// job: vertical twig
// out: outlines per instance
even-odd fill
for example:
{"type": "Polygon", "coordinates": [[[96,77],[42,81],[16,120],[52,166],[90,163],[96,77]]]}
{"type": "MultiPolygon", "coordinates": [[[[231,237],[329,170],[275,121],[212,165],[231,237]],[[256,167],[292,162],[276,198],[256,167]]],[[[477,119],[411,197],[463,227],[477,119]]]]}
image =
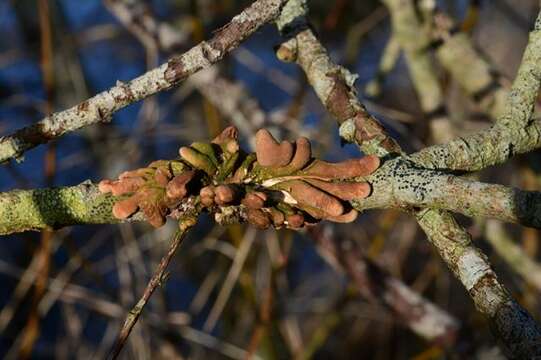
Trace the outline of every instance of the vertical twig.
{"type": "MultiPolygon", "coordinates": [[[[47,290],[47,284],[50,268],[52,249],[52,242],[55,235],[52,229],[45,229],[41,232],[40,243],[35,255],[39,258],[39,271],[36,279],[31,309],[25,326],[22,333],[22,339],[18,351],[18,357],[24,359],[30,357],[35,343],[39,336],[40,330],[40,316],[38,308],[40,302],[47,290]]],[[[46,110],[47,114],[52,113],[53,109],[54,73],[53,52],[53,44],[51,24],[51,11],[48,0],[38,0],[38,9],[40,33],[40,62],[43,79],[43,85],[46,96],[46,110]]],[[[47,186],[53,185],[56,168],[56,147],[54,142],[51,142],[47,149],[43,160],[44,164],[44,178],[47,186]]]]}
{"type": "Polygon", "coordinates": [[[219,293],[216,301],[212,308],[208,317],[203,327],[208,332],[212,331],[223,311],[233,288],[236,283],[255,238],[256,232],[254,228],[249,228],[238,250],[232,265],[224,282],[224,284],[219,293]]]}

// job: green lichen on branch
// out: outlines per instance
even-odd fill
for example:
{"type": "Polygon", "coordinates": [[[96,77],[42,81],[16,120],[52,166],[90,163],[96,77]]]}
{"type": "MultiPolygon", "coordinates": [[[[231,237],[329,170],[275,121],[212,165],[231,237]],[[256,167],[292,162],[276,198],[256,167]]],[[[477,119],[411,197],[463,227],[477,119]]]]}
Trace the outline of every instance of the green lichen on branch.
{"type": "Polygon", "coordinates": [[[492,218],[537,228],[541,228],[541,192],[531,191],[526,191],[502,185],[480,182],[457,176],[441,171],[422,168],[402,157],[386,161],[377,172],[365,179],[371,184],[373,190],[370,197],[352,201],[352,206],[359,211],[377,208],[396,208],[408,210],[419,208],[425,208],[448,210],[475,218],[492,218]]]}
{"type": "MultiPolygon", "coordinates": [[[[539,327],[528,313],[516,304],[494,276],[489,263],[482,253],[471,244],[468,234],[453,218],[449,213],[437,210],[423,209],[416,212],[418,222],[450,268],[467,288],[479,311],[488,316],[494,324],[500,338],[510,354],[515,354],[524,357],[541,354],[539,343],[541,331],[539,327]],[[464,258],[452,255],[460,253],[468,255],[464,258]]],[[[353,119],[346,110],[339,118],[330,105],[327,99],[337,98],[329,96],[334,90],[333,83],[325,80],[329,69],[337,68],[311,30],[306,30],[304,41],[300,41],[300,33],[296,38],[297,51],[291,49],[292,41],[287,41],[288,53],[296,54],[295,59],[305,72],[311,84],[324,105],[337,119],[339,123],[345,125],[341,129],[349,141],[356,142],[365,153],[375,153],[383,155],[403,152],[375,119],[368,115],[360,113],[353,119]]],[[[421,167],[437,163],[442,152],[436,151],[417,163],[421,167]]],[[[354,93],[341,90],[340,93],[347,95],[337,99],[348,99],[341,104],[360,104],[354,93]]],[[[444,161],[450,160],[454,155],[443,149],[444,161]]],[[[537,96],[538,86],[530,86],[528,91],[537,96]]],[[[526,71],[522,74],[527,77],[535,73],[526,71]]],[[[540,77],[536,75],[532,82],[539,82],[540,77]]],[[[436,166],[431,167],[445,169],[449,166],[436,166]]],[[[537,48],[533,56],[541,54],[537,48]]],[[[345,105],[342,109],[349,109],[345,105]]],[[[361,104],[356,108],[362,108],[361,104]]],[[[468,152],[466,147],[463,151],[468,152]]]]}
{"type": "Polygon", "coordinates": [[[96,185],[89,182],[85,182],[77,186],[56,188],[29,190],[16,190],[5,193],[0,193],[0,235],[31,230],[39,230],[49,228],[58,228],[64,226],[79,224],[107,224],[119,222],[111,213],[115,198],[109,195],[101,194],[98,190],[96,185]]]}
{"type": "Polygon", "coordinates": [[[428,147],[412,155],[411,159],[418,165],[429,168],[471,171],[476,171],[492,165],[503,163],[515,155],[528,152],[541,146],[541,120],[533,118],[537,98],[541,84],[541,16],[538,16],[535,26],[529,36],[529,41],[516,77],[508,97],[504,113],[492,127],[488,129],[463,138],[458,138],[446,144],[428,147]]]}

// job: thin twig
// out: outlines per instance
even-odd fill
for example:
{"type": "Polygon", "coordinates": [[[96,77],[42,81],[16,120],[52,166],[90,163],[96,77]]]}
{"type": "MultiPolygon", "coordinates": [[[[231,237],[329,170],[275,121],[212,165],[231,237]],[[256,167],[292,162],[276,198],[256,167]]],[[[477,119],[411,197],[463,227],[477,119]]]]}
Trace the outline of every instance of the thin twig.
{"type": "Polygon", "coordinates": [[[401,322],[419,336],[430,341],[452,344],[460,325],[457,319],[426,299],[370,260],[361,252],[359,247],[353,240],[342,237],[334,236],[331,232],[331,227],[323,228],[319,226],[309,230],[309,234],[316,243],[319,253],[336,269],[345,272],[364,298],[384,306],[401,322]],[[414,318],[410,315],[415,312],[414,318]]]}
{"type": "Polygon", "coordinates": [[[204,325],[204,330],[209,332],[212,331],[222,313],[225,306],[228,300],[232,290],[237,281],[246,259],[249,252],[255,239],[256,232],[254,228],[249,228],[246,233],[234,259],[233,263],[228,273],[223,285],[204,325]]]}
{"type": "Polygon", "coordinates": [[[508,265],[513,271],[522,276],[524,280],[538,291],[541,292],[541,264],[526,253],[522,247],[514,242],[502,223],[496,220],[487,220],[485,226],[485,239],[491,244],[495,251],[508,265]]]}
{"type": "Polygon", "coordinates": [[[159,265],[149,282],[142,296],[135,306],[130,311],[107,358],[110,359],[116,359],[120,353],[128,338],[131,332],[142,312],[142,311],[157,287],[161,285],[165,279],[165,273],[168,266],[174,255],[181,244],[187,233],[190,228],[195,225],[196,217],[191,216],[183,219],[179,222],[179,229],[175,234],[173,238],[168,251],[161,260],[159,265]]]}

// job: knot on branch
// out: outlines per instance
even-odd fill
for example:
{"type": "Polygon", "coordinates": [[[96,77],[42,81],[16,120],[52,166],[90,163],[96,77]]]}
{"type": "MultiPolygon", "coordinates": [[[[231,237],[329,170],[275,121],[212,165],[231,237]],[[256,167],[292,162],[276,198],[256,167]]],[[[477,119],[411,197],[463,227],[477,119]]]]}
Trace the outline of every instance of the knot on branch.
{"type": "Polygon", "coordinates": [[[312,158],[310,141],[302,136],[293,143],[285,141],[278,143],[266,129],[259,130],[256,135],[256,153],[246,153],[239,148],[237,128],[229,127],[209,143],[197,142],[179,149],[180,159],[154,161],[148,167],[122,173],[116,181],[104,180],[99,185],[100,192],[108,192],[121,197],[113,207],[113,213],[116,218],[124,219],[141,210],[151,225],[158,227],[164,224],[166,216],[177,210],[185,199],[192,197],[198,205],[216,215],[216,219],[231,218],[231,214],[238,214],[238,220],[244,220],[261,228],[280,227],[300,228],[323,219],[338,222],[352,222],[357,216],[357,211],[351,208],[349,200],[365,198],[370,194],[371,186],[360,178],[369,175],[379,167],[379,158],[372,156],[335,163],[330,163],[312,158]]]}

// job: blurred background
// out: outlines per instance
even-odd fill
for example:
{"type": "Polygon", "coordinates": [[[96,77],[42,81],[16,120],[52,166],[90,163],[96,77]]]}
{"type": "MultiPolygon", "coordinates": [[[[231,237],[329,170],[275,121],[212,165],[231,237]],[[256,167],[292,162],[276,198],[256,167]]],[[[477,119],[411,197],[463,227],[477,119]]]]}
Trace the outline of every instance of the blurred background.
{"type": "MultiPolygon", "coordinates": [[[[410,216],[393,210],[367,212],[349,225],[323,223],[306,231],[260,231],[244,225],[221,227],[204,216],[181,248],[169,269],[168,282],[153,295],[121,356],[132,359],[164,358],[219,359],[225,358],[304,359],[494,359],[503,358],[486,322],[475,310],[468,294],[449,272],[410,216]]],[[[311,138],[317,156],[334,161],[361,155],[353,145],[341,146],[335,121],[325,112],[297,65],[279,62],[273,50],[282,40],[271,24],[260,30],[218,65],[187,80],[177,88],[132,105],[114,115],[112,123],[92,126],[25,153],[24,162],[4,164],[0,171],[0,191],[78,184],[83,181],[115,177],[122,171],[142,166],[153,160],[175,158],[179,147],[196,140],[209,139],[230,123],[239,127],[245,148],[250,150],[253,132],[264,125],[284,140],[304,136],[311,138]]],[[[395,44],[389,9],[378,1],[312,0],[309,19],[334,60],[359,75],[357,86],[360,98],[409,152],[489,126],[496,110],[482,102],[487,95],[507,89],[514,76],[538,9],[538,0],[451,1],[417,0],[417,14],[432,35],[426,44],[419,35],[420,47],[435,64],[432,72],[442,93],[441,103],[432,109],[423,102],[422,86],[415,86],[405,56],[395,44]],[[477,55],[488,63],[493,80],[484,92],[468,93],[460,79],[434,58],[442,42],[458,31],[470,38],[477,55]],[[455,22],[447,29],[445,21],[455,22]]],[[[35,122],[51,112],[63,110],[121,81],[127,81],[208,37],[251,2],[231,0],[0,0],[0,136],[35,122]]],[[[128,312],[141,295],[175,230],[173,221],[156,231],[145,224],[70,227],[53,232],[18,234],[1,238],[0,248],[0,356],[8,358],[104,358],[128,312]]],[[[460,218],[517,300],[540,321],[541,268],[538,230],[460,218]]],[[[541,188],[539,152],[475,175],[480,179],[534,190],[541,188]]]]}

